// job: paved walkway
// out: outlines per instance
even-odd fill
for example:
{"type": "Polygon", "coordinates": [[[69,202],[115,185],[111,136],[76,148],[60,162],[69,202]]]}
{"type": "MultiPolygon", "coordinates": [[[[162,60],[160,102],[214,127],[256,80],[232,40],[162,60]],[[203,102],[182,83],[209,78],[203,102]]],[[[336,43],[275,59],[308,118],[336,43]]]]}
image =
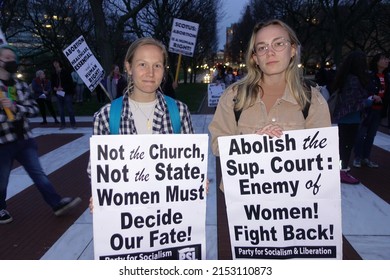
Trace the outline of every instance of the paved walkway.
{"type": "MultiPolygon", "coordinates": [[[[390,204],[362,184],[352,186],[342,184],[342,202],[343,234],[363,259],[381,259],[390,260],[390,204]]],[[[93,258],[92,216],[86,208],[82,214],[46,252],[40,259],[53,260],[89,260],[93,258]]],[[[82,134],[82,136],[44,155],[40,158],[46,172],[50,174],[84,154],[89,150],[89,139],[91,135],[91,127],[80,127],[75,130],[67,129],[59,131],[56,127],[38,127],[33,129],[35,136],[58,134],[82,134]]],[[[209,168],[208,175],[211,181],[209,193],[207,199],[206,241],[207,251],[207,259],[218,259],[217,238],[217,224],[215,172],[215,157],[209,152],[209,168]]],[[[12,172],[9,190],[9,199],[27,189],[32,183],[22,168],[15,168],[12,172]]],[[[213,115],[193,115],[193,121],[196,133],[208,133],[207,127],[213,115]]],[[[381,148],[388,158],[390,150],[390,136],[379,132],[375,140],[375,145],[381,148]]],[[[77,117],[78,122],[91,122],[91,117],[77,117]]],[[[385,193],[389,194],[390,185],[381,185],[385,193]]],[[[386,160],[387,166],[380,167],[390,170],[390,161],[386,160]]],[[[40,117],[30,120],[34,123],[40,122],[40,117]]]]}

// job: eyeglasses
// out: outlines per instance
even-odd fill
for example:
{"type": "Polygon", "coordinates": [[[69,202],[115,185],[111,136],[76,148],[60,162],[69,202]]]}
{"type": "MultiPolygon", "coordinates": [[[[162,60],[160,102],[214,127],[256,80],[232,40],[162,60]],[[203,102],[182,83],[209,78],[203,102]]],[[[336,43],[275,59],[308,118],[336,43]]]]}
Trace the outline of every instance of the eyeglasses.
{"type": "Polygon", "coordinates": [[[271,45],[272,49],[277,52],[280,52],[284,50],[290,43],[291,46],[291,42],[288,40],[284,38],[275,38],[271,43],[271,44],[260,43],[255,46],[253,52],[259,56],[261,56],[267,53],[269,49],[269,45],[271,45]]]}

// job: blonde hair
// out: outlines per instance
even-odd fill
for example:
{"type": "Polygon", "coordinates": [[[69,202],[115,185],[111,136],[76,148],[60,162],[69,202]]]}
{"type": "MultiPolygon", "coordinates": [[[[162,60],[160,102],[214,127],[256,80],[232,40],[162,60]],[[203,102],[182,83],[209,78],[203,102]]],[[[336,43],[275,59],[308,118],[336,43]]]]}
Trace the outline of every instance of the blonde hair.
{"type": "MultiPolygon", "coordinates": [[[[124,69],[126,69],[126,62],[130,64],[131,66],[136,50],[139,48],[146,45],[152,45],[160,48],[162,52],[163,56],[163,59],[164,71],[167,66],[168,62],[168,53],[165,46],[159,41],[153,38],[149,37],[144,37],[136,40],[131,44],[127,51],[125,58],[125,64],[124,69]]],[[[128,78],[128,82],[127,89],[130,95],[132,93],[133,89],[133,82],[131,76],[127,72],[128,78]]]]}
{"type": "Polygon", "coordinates": [[[263,91],[260,85],[260,82],[263,78],[264,73],[262,71],[258,66],[253,58],[256,36],[259,31],[268,26],[277,25],[287,31],[291,45],[296,48],[296,54],[292,57],[286,70],[286,78],[287,86],[294,97],[303,110],[308,102],[310,102],[306,94],[310,90],[303,85],[303,76],[301,71],[298,66],[300,62],[300,43],[295,33],[288,25],[281,21],[275,19],[264,23],[259,23],[255,25],[248,45],[246,55],[247,75],[231,86],[234,90],[237,89],[236,101],[235,106],[235,110],[240,110],[248,108],[254,104],[259,92],[263,95],[263,91]]]}

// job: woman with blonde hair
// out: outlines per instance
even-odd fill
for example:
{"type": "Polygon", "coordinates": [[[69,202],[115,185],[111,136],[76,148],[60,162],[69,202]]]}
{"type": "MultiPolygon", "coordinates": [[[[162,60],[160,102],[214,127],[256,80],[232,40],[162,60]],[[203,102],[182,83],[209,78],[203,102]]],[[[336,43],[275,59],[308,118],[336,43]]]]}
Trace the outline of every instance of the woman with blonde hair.
{"type": "Polygon", "coordinates": [[[329,127],[331,122],[327,103],[317,88],[307,86],[305,82],[299,65],[300,61],[300,43],[294,31],[286,24],[279,20],[272,20],[265,23],[259,23],[254,27],[246,55],[247,75],[228,87],[220,99],[213,119],[209,126],[211,137],[213,153],[219,156],[217,137],[222,136],[256,133],[279,137],[282,135],[283,131],[310,128],[329,127]]]}
{"type": "MultiPolygon", "coordinates": [[[[128,84],[123,96],[121,118],[120,116],[119,134],[170,134],[174,132],[166,102],[160,87],[167,65],[168,56],[165,46],[160,42],[152,38],[147,37],[138,39],[130,45],[125,58],[124,65],[127,71],[127,78],[128,84]]],[[[93,134],[104,135],[110,134],[109,117],[111,104],[107,104],[98,111],[94,117],[94,123],[93,134]]],[[[193,133],[191,117],[187,105],[175,99],[179,111],[181,124],[180,133],[193,133]]]]}
{"type": "MultiPolygon", "coordinates": [[[[124,135],[128,134],[132,135],[137,134],[172,134],[175,132],[171,117],[168,110],[168,104],[160,88],[167,66],[168,54],[165,47],[161,42],[149,37],[138,39],[131,44],[127,52],[124,63],[128,75],[127,79],[128,83],[123,95],[122,103],[119,121],[119,129],[118,134],[124,135]]],[[[108,135],[113,133],[110,126],[110,113],[112,106],[112,102],[102,107],[99,111],[95,113],[93,123],[93,135],[108,135]]],[[[180,128],[180,133],[185,134],[190,134],[194,133],[190,112],[186,104],[178,100],[174,100],[179,112],[180,128]]],[[[93,202],[91,197],[89,206],[92,213],[93,207],[93,202]]],[[[87,172],[90,174],[90,163],[89,161],[87,172]]]]}
{"type": "MultiPolygon", "coordinates": [[[[327,103],[316,87],[306,86],[299,66],[300,60],[299,56],[300,44],[294,31],[287,25],[279,20],[272,20],[266,23],[259,23],[254,27],[246,54],[247,75],[228,87],[220,98],[215,114],[209,126],[211,136],[212,152],[219,157],[218,142],[218,137],[254,133],[268,135],[272,137],[281,137],[283,131],[310,128],[327,127],[331,125],[329,111],[327,103]]],[[[219,208],[222,226],[226,215],[224,201],[223,184],[220,184],[217,201],[223,204],[219,208]]],[[[219,240],[230,240],[228,236],[222,236],[229,233],[226,223],[224,228],[219,229],[219,240]]],[[[217,156],[217,174],[220,174],[218,160],[217,156]]],[[[230,247],[229,244],[224,243],[219,245],[230,247]]],[[[217,177],[217,184],[221,180],[217,177]]]]}

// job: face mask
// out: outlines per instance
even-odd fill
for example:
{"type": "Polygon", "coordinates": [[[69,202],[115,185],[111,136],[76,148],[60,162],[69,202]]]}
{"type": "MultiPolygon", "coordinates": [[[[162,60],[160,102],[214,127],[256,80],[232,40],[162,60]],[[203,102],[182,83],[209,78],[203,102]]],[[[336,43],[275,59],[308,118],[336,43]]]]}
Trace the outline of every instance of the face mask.
{"type": "Polygon", "coordinates": [[[10,73],[13,74],[17,72],[18,65],[16,61],[6,61],[8,62],[4,62],[4,67],[3,65],[4,70],[5,70],[10,73]]]}

